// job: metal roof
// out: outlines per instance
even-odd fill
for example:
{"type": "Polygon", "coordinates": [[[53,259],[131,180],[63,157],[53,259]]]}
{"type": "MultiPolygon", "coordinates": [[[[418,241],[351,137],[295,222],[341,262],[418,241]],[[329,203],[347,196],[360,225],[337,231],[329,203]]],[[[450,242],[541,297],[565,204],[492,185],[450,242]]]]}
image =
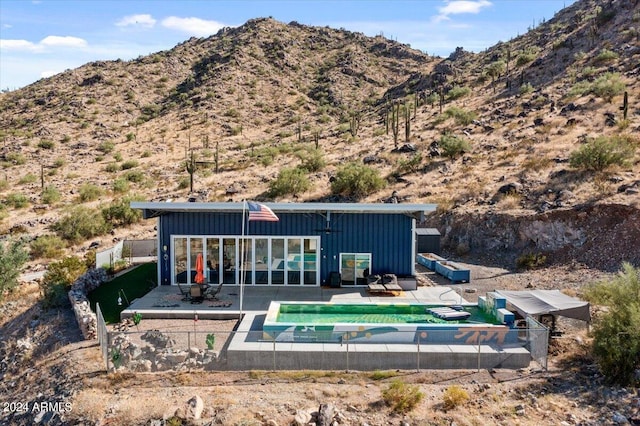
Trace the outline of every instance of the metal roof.
{"type": "MultiPolygon", "coordinates": [[[[289,212],[306,213],[313,212],[352,213],[391,213],[415,215],[422,215],[435,211],[437,204],[381,203],[316,203],[262,203],[276,212],[289,212]]],[[[189,202],[131,202],[131,208],[144,210],[145,217],[154,217],[164,213],[177,212],[242,212],[245,204],[241,202],[223,202],[211,203],[189,202]]]]}

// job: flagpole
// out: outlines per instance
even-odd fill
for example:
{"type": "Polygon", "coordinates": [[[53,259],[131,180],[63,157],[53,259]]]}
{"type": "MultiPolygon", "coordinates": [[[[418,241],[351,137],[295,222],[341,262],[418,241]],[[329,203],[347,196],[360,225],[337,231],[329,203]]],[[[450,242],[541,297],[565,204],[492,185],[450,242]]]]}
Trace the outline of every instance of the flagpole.
{"type": "Polygon", "coordinates": [[[242,216],[242,232],[241,243],[240,264],[240,268],[239,268],[241,276],[240,277],[240,313],[239,319],[242,319],[243,311],[243,304],[244,282],[244,274],[243,270],[244,266],[244,243],[245,237],[244,239],[245,233],[245,214],[246,200],[243,199],[242,216]]]}

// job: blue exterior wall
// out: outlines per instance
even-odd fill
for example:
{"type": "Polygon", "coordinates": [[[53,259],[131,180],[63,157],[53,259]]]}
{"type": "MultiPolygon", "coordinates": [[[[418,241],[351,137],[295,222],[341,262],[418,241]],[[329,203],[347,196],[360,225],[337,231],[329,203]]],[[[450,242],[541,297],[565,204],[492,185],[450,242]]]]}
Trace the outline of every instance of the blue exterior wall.
{"type": "MultiPolygon", "coordinates": [[[[320,280],[324,284],[332,271],[339,271],[339,253],[372,253],[372,274],[393,273],[400,275],[408,275],[412,274],[414,261],[412,257],[413,239],[413,217],[402,214],[336,213],[332,213],[330,226],[333,232],[328,234],[322,231],[326,226],[326,218],[317,213],[278,213],[279,222],[249,222],[244,234],[252,236],[321,236],[320,269],[320,280]]],[[[238,236],[242,235],[242,213],[173,212],[158,216],[159,247],[167,246],[167,257],[161,252],[159,257],[160,283],[171,283],[171,235],[225,235],[238,236]]]]}

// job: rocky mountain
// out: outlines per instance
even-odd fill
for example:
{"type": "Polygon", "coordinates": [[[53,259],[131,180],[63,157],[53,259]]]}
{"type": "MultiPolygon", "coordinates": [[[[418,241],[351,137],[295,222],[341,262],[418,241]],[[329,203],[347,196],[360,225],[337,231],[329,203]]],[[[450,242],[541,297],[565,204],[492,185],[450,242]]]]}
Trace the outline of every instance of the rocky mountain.
{"type": "MultiPolygon", "coordinates": [[[[447,58],[432,57],[395,41],[336,29],[282,23],[269,19],[254,19],[237,28],[226,28],[210,38],[190,39],[172,49],[133,60],[94,62],[37,82],[25,88],[0,95],[0,160],[5,174],[0,182],[0,226],[3,234],[45,235],[68,207],[81,204],[93,209],[132,194],[148,200],[239,200],[244,199],[386,201],[439,203],[441,213],[431,222],[445,231],[451,248],[485,249],[463,233],[447,234],[472,215],[479,224],[494,214],[531,221],[555,209],[573,212],[599,205],[621,206],[636,215],[640,201],[640,137],[640,6],[637,0],[580,0],[524,34],[475,54],[459,48],[447,58]],[[333,194],[329,184],[339,169],[351,162],[367,165],[384,178],[385,188],[363,195],[333,194]],[[305,173],[308,189],[276,193],[270,187],[281,171],[301,165],[313,155],[322,159],[318,167],[305,173]],[[598,140],[613,164],[591,164],[598,140]],[[193,166],[193,192],[190,188],[188,166],[193,166]],[[580,150],[586,151],[588,161],[575,158],[580,150]]],[[[149,235],[154,231],[141,227],[115,230],[116,237],[149,235]]],[[[523,236],[506,248],[545,250],[523,236]]]]}

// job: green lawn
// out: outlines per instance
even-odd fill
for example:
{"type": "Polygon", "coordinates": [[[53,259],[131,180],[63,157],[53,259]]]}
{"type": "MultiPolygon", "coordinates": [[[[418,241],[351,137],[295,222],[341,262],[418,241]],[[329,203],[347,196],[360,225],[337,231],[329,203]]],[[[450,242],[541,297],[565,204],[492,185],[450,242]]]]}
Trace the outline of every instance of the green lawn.
{"type": "Polygon", "coordinates": [[[88,295],[91,308],[95,313],[95,306],[98,301],[106,323],[116,323],[120,321],[120,312],[128,307],[124,296],[122,296],[122,304],[120,307],[117,302],[121,288],[129,302],[146,294],[156,286],[157,267],[156,263],[142,264],[136,268],[105,283],[88,295]]]}

